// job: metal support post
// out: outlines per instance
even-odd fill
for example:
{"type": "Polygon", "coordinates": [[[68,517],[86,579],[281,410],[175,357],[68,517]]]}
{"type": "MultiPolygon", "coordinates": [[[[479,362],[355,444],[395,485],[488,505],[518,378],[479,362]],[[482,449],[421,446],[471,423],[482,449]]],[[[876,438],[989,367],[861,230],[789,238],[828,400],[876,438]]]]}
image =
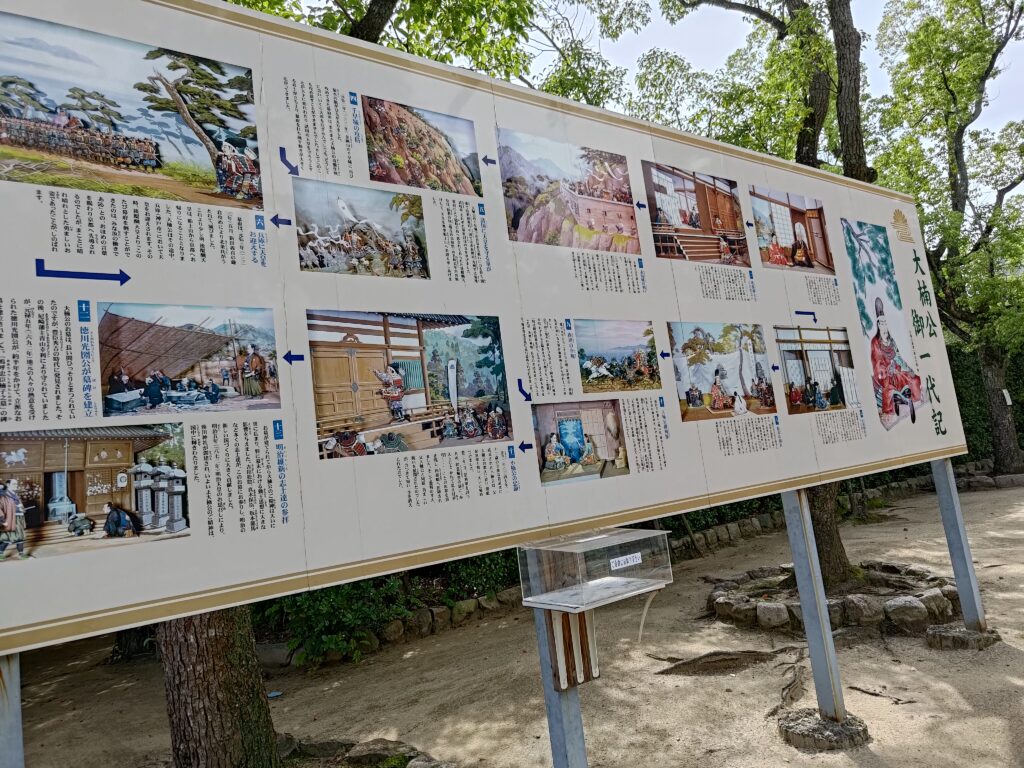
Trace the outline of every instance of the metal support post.
{"type": "Polygon", "coordinates": [[[932,472],[954,575],[966,628],[979,632],[986,632],[987,625],[961,509],[952,465],[949,459],[931,461],[932,472]]]}
{"type": "Polygon", "coordinates": [[[845,721],[847,715],[843,698],[838,665],[831,630],[829,617],[806,490],[796,490],[781,493],[801,607],[820,716],[839,722],[845,721]]]}
{"type": "Polygon", "coordinates": [[[563,691],[556,689],[553,672],[552,645],[544,610],[535,607],[534,615],[544,696],[554,768],[587,768],[587,754],[578,691],[575,686],[563,691]]]}
{"type": "Polygon", "coordinates": [[[18,653],[0,657],[0,768],[25,768],[23,741],[21,699],[20,661],[18,653]]]}

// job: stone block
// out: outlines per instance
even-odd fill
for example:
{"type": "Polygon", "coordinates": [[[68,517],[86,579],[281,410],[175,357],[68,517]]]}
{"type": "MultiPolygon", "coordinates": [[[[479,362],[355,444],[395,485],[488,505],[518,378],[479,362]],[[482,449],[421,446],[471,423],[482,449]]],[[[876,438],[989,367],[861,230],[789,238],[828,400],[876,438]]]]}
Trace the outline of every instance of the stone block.
{"type": "Polygon", "coordinates": [[[754,538],[757,534],[749,518],[745,518],[737,522],[736,524],[740,532],[740,535],[744,538],[754,538]]]}
{"type": "Polygon", "coordinates": [[[847,595],[843,600],[843,606],[848,623],[861,626],[868,626],[880,624],[885,616],[884,604],[881,599],[872,596],[860,594],[847,595]]]}
{"type": "Polygon", "coordinates": [[[775,526],[770,514],[766,513],[762,513],[756,516],[761,528],[765,533],[773,530],[775,526]]]}
{"type": "Polygon", "coordinates": [[[696,544],[698,554],[705,557],[709,552],[709,548],[706,540],[700,532],[695,532],[694,536],[694,540],[696,544]]]}
{"type": "Polygon", "coordinates": [[[522,604],[522,592],[520,587],[516,586],[498,592],[496,596],[499,602],[504,605],[511,606],[518,606],[522,604]]]}
{"type": "Polygon", "coordinates": [[[831,598],[827,600],[827,608],[829,616],[830,628],[835,629],[844,626],[845,622],[845,613],[842,598],[831,598]]]}
{"type": "Polygon", "coordinates": [[[380,640],[385,643],[397,643],[403,639],[405,628],[402,620],[396,619],[385,625],[380,631],[380,640]]]}
{"type": "Polygon", "coordinates": [[[803,631],[804,627],[802,613],[802,607],[799,600],[789,600],[784,603],[788,611],[791,626],[796,630],[803,631]]]}
{"type": "Polygon", "coordinates": [[[340,739],[329,739],[321,741],[298,741],[298,755],[304,757],[320,758],[343,757],[355,746],[356,742],[352,740],[340,739]]]}
{"type": "Polygon", "coordinates": [[[718,540],[719,545],[729,544],[732,541],[726,525],[719,525],[714,527],[715,532],[718,540]]]}
{"type": "Polygon", "coordinates": [[[910,635],[919,635],[927,629],[930,619],[928,609],[922,601],[915,597],[907,595],[903,595],[892,598],[885,602],[884,609],[887,618],[904,633],[910,635]]]}
{"type": "Polygon", "coordinates": [[[760,523],[757,517],[751,517],[749,521],[756,535],[761,535],[765,532],[760,523]]]}
{"type": "Polygon", "coordinates": [[[742,533],[738,524],[734,522],[726,523],[726,527],[730,541],[734,543],[739,542],[742,538],[742,533]]]}
{"type": "Polygon", "coordinates": [[[762,566],[751,569],[746,572],[748,576],[751,580],[758,581],[764,579],[784,576],[789,572],[781,566],[762,566]]]}
{"type": "Polygon", "coordinates": [[[966,489],[970,491],[983,490],[989,490],[997,487],[994,478],[984,475],[978,475],[967,478],[966,485],[966,489]]]}
{"type": "Polygon", "coordinates": [[[288,643],[267,643],[257,645],[257,656],[261,665],[270,668],[288,666],[291,658],[292,654],[288,647],[288,643]]]}
{"type": "Polygon", "coordinates": [[[940,590],[941,594],[950,602],[954,615],[960,615],[962,612],[959,593],[955,585],[948,584],[941,587],[940,590]]]}
{"type": "Polygon", "coordinates": [[[953,616],[953,607],[951,601],[946,598],[940,588],[934,587],[925,591],[916,597],[925,605],[928,611],[932,624],[945,624],[952,620],[953,616]]]}
{"type": "Polygon", "coordinates": [[[790,622],[788,610],[785,604],[778,602],[758,602],[756,605],[756,612],[757,622],[760,627],[764,629],[776,629],[787,627],[790,622]]]}
{"type": "Polygon", "coordinates": [[[713,528],[711,528],[694,535],[702,535],[706,541],[710,551],[716,551],[719,545],[719,541],[717,531],[713,528]]]}
{"type": "Polygon", "coordinates": [[[750,601],[748,602],[739,603],[734,606],[732,615],[732,619],[735,624],[742,627],[751,627],[755,625],[757,621],[757,603],[750,601]]]}
{"type": "Polygon", "coordinates": [[[993,478],[995,484],[997,488],[1024,487],[1024,474],[1008,474],[1006,475],[1000,475],[993,478]]]}
{"type": "Polygon", "coordinates": [[[479,608],[479,601],[476,599],[467,599],[456,602],[452,609],[451,616],[453,626],[457,627],[467,622],[472,619],[479,608]]]}
{"type": "Polygon", "coordinates": [[[416,610],[406,619],[405,628],[406,634],[411,637],[425,637],[431,634],[433,622],[433,616],[429,608],[421,608],[416,610]]]}
{"type": "Polygon", "coordinates": [[[988,630],[981,632],[966,629],[962,624],[956,625],[947,624],[928,627],[926,631],[926,643],[931,648],[941,650],[982,650],[1002,640],[1000,636],[995,630],[988,630]]]}
{"type": "Polygon", "coordinates": [[[771,514],[772,520],[774,524],[776,529],[783,529],[786,527],[785,522],[785,516],[782,510],[774,510],[771,514]]]}
{"type": "Polygon", "coordinates": [[[348,764],[354,766],[375,766],[398,756],[413,757],[418,756],[418,750],[404,743],[381,739],[375,739],[370,741],[357,744],[346,754],[345,759],[348,764]]]}
{"type": "Polygon", "coordinates": [[[479,607],[483,612],[491,613],[500,609],[501,605],[496,596],[485,595],[480,597],[478,600],[479,607]]]}
{"type": "Polygon", "coordinates": [[[430,609],[433,619],[433,624],[432,629],[435,634],[445,631],[451,627],[451,610],[445,606],[430,607],[430,609]]]}
{"type": "Polygon", "coordinates": [[[733,619],[734,610],[737,605],[750,602],[749,598],[745,595],[731,594],[726,594],[716,599],[714,603],[714,609],[717,618],[721,620],[729,620],[733,619]]]}
{"type": "Polygon", "coordinates": [[[356,644],[358,652],[364,656],[378,651],[380,647],[380,640],[376,634],[368,629],[359,630],[355,633],[357,638],[356,644]]]}

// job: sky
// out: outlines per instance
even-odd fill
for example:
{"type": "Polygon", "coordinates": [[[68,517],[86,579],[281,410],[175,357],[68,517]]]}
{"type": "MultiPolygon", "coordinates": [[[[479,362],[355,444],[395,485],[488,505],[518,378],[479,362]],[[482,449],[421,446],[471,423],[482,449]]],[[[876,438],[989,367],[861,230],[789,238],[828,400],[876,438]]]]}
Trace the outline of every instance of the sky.
{"type": "MultiPolygon", "coordinates": [[[[720,68],[732,52],[743,45],[751,26],[739,13],[722,9],[703,7],[692,13],[677,25],[671,25],[661,16],[657,0],[652,0],[652,22],[638,34],[628,33],[615,42],[600,41],[601,50],[612,63],[630,70],[630,86],[638,57],[650,48],[663,48],[683,55],[696,69],[711,71],[720,68]]],[[[1003,72],[989,91],[990,102],[976,126],[987,128],[999,128],[1008,121],[1024,118],[1024,105],[1014,95],[1024,92],[1024,41],[1009,45],[1003,59],[1003,72]]],[[[867,37],[862,55],[866,66],[871,96],[881,96],[888,91],[888,78],[881,66],[881,58],[875,46],[876,33],[884,11],[884,0],[854,0],[852,5],[855,24],[867,37]]]]}
{"type": "Polygon", "coordinates": [[[608,352],[625,348],[632,350],[646,348],[647,341],[643,334],[652,324],[646,321],[592,320],[576,320],[575,326],[577,345],[589,353],[608,352]]]}

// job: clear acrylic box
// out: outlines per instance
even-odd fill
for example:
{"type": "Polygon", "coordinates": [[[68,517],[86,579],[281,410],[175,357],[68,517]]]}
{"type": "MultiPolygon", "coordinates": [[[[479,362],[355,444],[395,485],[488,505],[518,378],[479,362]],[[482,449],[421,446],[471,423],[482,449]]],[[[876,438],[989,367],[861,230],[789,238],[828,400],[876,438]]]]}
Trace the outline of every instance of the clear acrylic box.
{"type": "Polygon", "coordinates": [[[662,588],[673,581],[667,532],[653,530],[605,528],[567,536],[555,537],[522,545],[518,554],[524,606],[572,613],[578,613],[662,588]]]}

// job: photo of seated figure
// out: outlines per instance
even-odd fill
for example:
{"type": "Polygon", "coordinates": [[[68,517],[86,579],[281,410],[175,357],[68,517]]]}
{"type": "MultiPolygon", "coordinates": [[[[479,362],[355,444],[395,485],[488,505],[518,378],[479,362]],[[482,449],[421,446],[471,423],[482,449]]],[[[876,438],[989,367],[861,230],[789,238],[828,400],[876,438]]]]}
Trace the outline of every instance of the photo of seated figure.
{"type": "Polygon", "coordinates": [[[618,400],[596,400],[532,406],[535,436],[539,451],[539,465],[542,484],[578,482],[626,475],[630,471],[621,423],[621,413],[618,400]]]}
{"type": "Polygon", "coordinates": [[[785,378],[785,398],[789,414],[797,414],[836,410],[859,405],[856,395],[853,364],[847,332],[844,328],[811,328],[775,326],[775,333],[785,378]]]}
{"type": "Polygon", "coordinates": [[[762,262],[768,268],[793,269],[830,275],[836,272],[827,233],[824,206],[821,200],[752,184],[749,188],[755,233],[762,262]]]}
{"type": "Polygon", "coordinates": [[[683,421],[723,418],[741,418],[750,415],[766,415],[776,413],[775,395],[770,375],[771,366],[761,325],[722,323],[668,323],[677,391],[683,421]]]}

